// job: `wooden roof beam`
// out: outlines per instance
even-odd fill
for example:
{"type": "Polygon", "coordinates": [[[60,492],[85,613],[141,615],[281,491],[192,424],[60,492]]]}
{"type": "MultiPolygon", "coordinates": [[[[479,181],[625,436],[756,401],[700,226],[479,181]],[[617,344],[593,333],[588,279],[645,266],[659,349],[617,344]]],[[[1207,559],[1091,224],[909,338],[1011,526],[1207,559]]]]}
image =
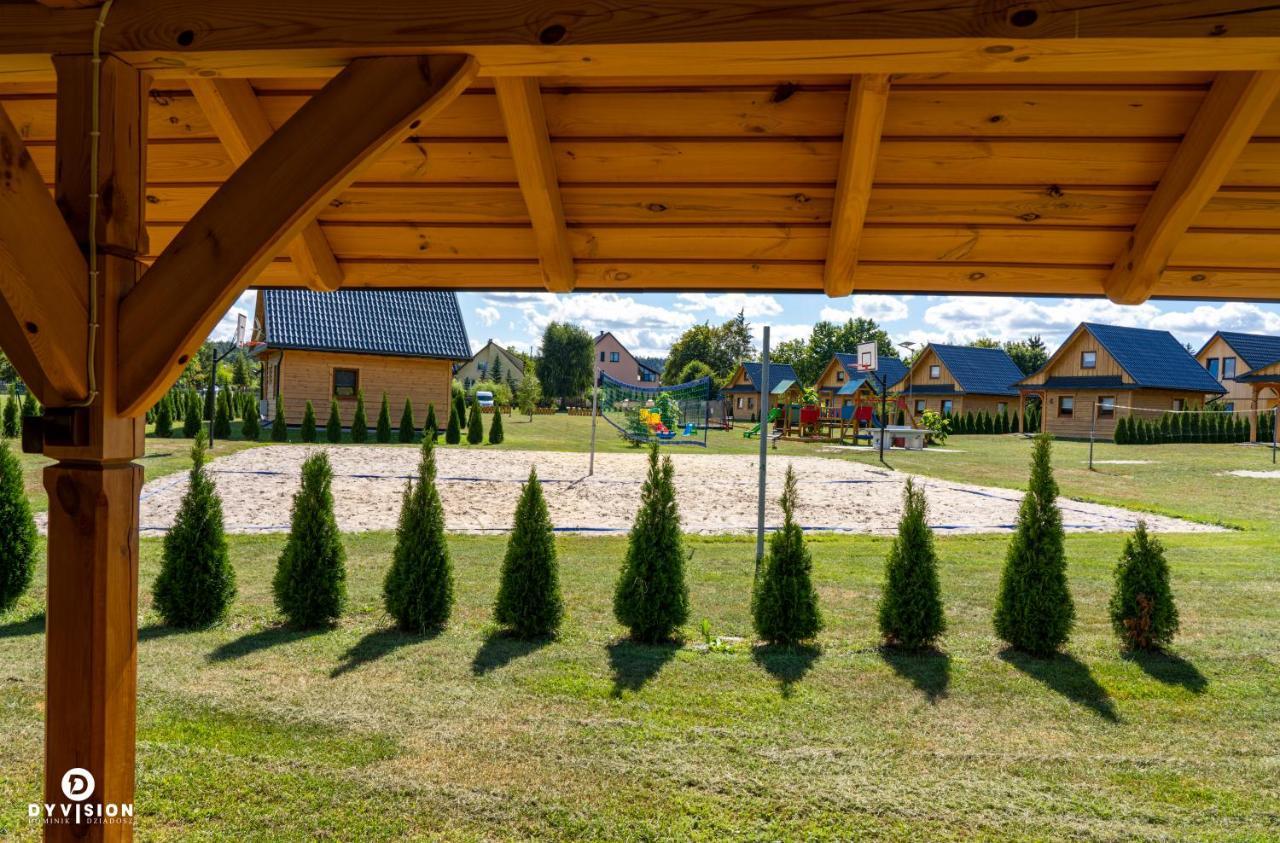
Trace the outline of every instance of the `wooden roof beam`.
{"type": "Polygon", "coordinates": [[[187,223],[121,304],[119,412],[133,415],[152,405],[172,384],[218,320],[265,267],[282,244],[295,237],[372,162],[453,101],[474,79],[478,65],[468,56],[357,58],[256,149],[187,223]]]}
{"type": "Polygon", "coordinates": [[[889,91],[889,78],[886,74],[856,76],[851,83],[824,274],[824,291],[831,297],[848,296],[853,290],[860,242],[869,202],[889,91]]]}
{"type": "MultiPolygon", "coordinates": [[[[212,79],[193,77],[188,83],[193,94],[234,164],[239,166],[270,137],[274,130],[250,83],[242,79],[212,79]]],[[[313,220],[304,227],[301,234],[287,245],[287,252],[303,281],[314,290],[335,291],[341,286],[343,274],[319,225],[313,220]]]]}
{"type": "Polygon", "coordinates": [[[530,78],[500,78],[495,81],[495,90],[506,128],[512,159],[534,233],[542,272],[547,290],[555,292],[571,292],[574,286],[575,277],[572,248],[569,241],[554,159],[538,80],[530,78]]]}
{"type": "Polygon", "coordinates": [[[1220,73],[1214,81],[1159,184],[1105,282],[1105,292],[1111,300],[1125,305],[1145,302],[1158,283],[1179,240],[1221,186],[1234,162],[1240,156],[1280,91],[1280,71],[1220,73]]]}
{"type": "Polygon", "coordinates": [[[25,382],[44,404],[57,404],[84,399],[87,393],[88,265],[12,121],[0,104],[0,343],[25,382]]]}

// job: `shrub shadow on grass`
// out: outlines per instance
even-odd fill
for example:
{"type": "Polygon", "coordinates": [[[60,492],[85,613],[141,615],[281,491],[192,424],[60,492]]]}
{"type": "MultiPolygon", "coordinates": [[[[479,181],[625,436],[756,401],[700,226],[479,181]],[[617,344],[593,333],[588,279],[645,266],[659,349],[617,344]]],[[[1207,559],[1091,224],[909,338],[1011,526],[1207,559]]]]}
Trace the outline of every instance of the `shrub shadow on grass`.
{"type": "Polygon", "coordinates": [[[625,690],[637,691],[654,678],[673,657],[681,647],[676,643],[645,644],[623,639],[610,644],[607,649],[614,682],[612,697],[620,697],[625,690]]]}
{"type": "Polygon", "coordinates": [[[157,640],[189,632],[195,632],[200,630],[190,630],[158,623],[143,627],[138,630],[138,639],[139,643],[153,640],[157,640]]]}
{"type": "Polygon", "coordinates": [[[879,651],[881,658],[900,676],[910,681],[916,689],[922,693],[930,704],[936,704],[937,700],[947,697],[951,675],[951,660],[949,655],[935,648],[911,650],[888,646],[882,646],[879,651]]]}
{"type": "Polygon", "coordinates": [[[1195,665],[1178,655],[1166,652],[1130,651],[1123,654],[1123,658],[1135,663],[1151,677],[1167,685],[1178,685],[1196,694],[1203,694],[1207,689],[1209,681],[1195,665]]]}
{"type": "Polygon", "coordinates": [[[45,630],[45,614],[43,611],[21,620],[17,620],[0,626],[0,639],[21,637],[29,635],[42,634],[45,630]]]}
{"type": "Polygon", "coordinates": [[[336,678],[383,657],[401,647],[438,637],[438,632],[422,635],[416,635],[392,628],[377,630],[366,635],[350,648],[342,657],[343,661],[331,671],[330,678],[336,678]]]}
{"type": "Polygon", "coordinates": [[[222,644],[209,654],[208,661],[215,662],[234,660],[272,647],[286,644],[324,633],[325,629],[301,629],[284,626],[277,626],[246,634],[232,641],[222,644]]]}
{"type": "Polygon", "coordinates": [[[473,675],[480,676],[501,668],[513,661],[536,652],[551,643],[553,639],[549,637],[542,637],[534,639],[521,639],[504,630],[498,630],[491,633],[474,656],[471,668],[473,675]]]}
{"type": "Polygon", "coordinates": [[[782,696],[789,699],[794,693],[794,687],[808,672],[821,654],[821,649],[813,645],[790,645],[762,644],[753,648],[752,659],[772,677],[779,682],[782,696]]]}
{"type": "Polygon", "coordinates": [[[1049,658],[1039,658],[1007,647],[998,655],[1001,659],[1075,703],[1088,709],[1109,722],[1117,723],[1120,719],[1113,702],[1106,690],[1096,680],[1087,666],[1070,654],[1059,653],[1049,658]]]}

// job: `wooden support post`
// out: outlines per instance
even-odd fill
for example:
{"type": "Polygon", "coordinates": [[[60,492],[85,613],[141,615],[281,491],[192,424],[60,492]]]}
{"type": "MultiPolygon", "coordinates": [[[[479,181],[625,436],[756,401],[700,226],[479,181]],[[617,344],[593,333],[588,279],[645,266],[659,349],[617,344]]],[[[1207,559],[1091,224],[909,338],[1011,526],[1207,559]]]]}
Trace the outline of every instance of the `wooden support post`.
{"type": "MultiPolygon", "coordinates": [[[[98,193],[96,233],[98,276],[96,296],[99,326],[94,342],[97,398],[87,410],[87,442],[82,445],[46,445],[45,453],[59,462],[45,469],[44,482],[49,496],[45,803],[68,803],[63,776],[76,767],[90,772],[95,789],[80,805],[132,807],[134,797],[138,559],[138,506],[144,471],[131,461],[143,454],[144,418],[117,415],[117,338],[119,302],[140,276],[136,256],[145,252],[144,195],[147,85],[146,77],[116,58],[105,57],[98,71],[87,55],[54,59],[58,77],[56,197],[76,240],[87,247],[92,192],[98,193]],[[95,71],[100,78],[100,124],[98,181],[91,184],[91,88],[95,71]]],[[[115,841],[132,839],[132,822],[111,822],[109,817],[102,822],[46,825],[45,840],[115,841]]]]}
{"type": "Polygon", "coordinates": [[[872,74],[855,77],[851,84],[824,274],[824,290],[831,298],[852,294],[861,238],[868,209],[889,90],[889,76],[872,74]]]}

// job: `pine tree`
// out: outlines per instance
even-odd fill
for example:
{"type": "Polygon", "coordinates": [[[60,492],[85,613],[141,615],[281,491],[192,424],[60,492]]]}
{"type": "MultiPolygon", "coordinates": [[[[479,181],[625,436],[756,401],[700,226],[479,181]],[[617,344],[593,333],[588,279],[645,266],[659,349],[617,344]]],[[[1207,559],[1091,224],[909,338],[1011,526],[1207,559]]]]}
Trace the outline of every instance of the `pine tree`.
{"type": "Polygon", "coordinates": [[[460,443],[461,439],[461,424],[462,414],[459,412],[457,403],[454,401],[449,417],[445,436],[445,440],[447,444],[455,445],[460,443]]]}
{"type": "Polygon", "coordinates": [[[460,430],[467,424],[467,409],[464,394],[460,393],[454,397],[454,412],[457,416],[460,430]]]}
{"type": "Polygon", "coordinates": [[[753,589],[752,603],[753,623],[757,634],[762,640],[772,643],[789,645],[813,639],[822,628],[823,623],[816,593],[811,582],[812,561],[800,525],[795,521],[794,510],[797,494],[797,484],[793,467],[788,464],[781,501],[784,519],[782,528],[770,535],[768,552],[764,560],[760,575],[753,589]]]}
{"type": "Polygon", "coordinates": [[[11,382],[3,411],[2,431],[4,438],[18,438],[21,434],[21,426],[20,417],[21,411],[16,389],[16,383],[11,382]]]}
{"type": "Polygon", "coordinates": [[[203,428],[202,411],[202,405],[195,391],[188,394],[187,408],[183,419],[183,438],[196,438],[203,428]]]}
{"type": "MultiPolygon", "coordinates": [[[[173,421],[171,413],[170,403],[167,396],[159,403],[156,413],[156,419],[154,432],[156,437],[170,438],[173,434],[173,421]]],[[[6,426],[8,421],[6,417],[6,426]]]]}
{"type": "Polygon", "coordinates": [[[1051,437],[1042,433],[1035,438],[1029,487],[1020,507],[1016,530],[1009,544],[994,617],[994,628],[999,637],[1016,648],[1038,656],[1049,656],[1067,641],[1074,621],[1074,609],[1066,578],[1066,562],[1061,513],[1056,503],[1057,489],[1051,466],[1051,437]]]}
{"type": "Polygon", "coordinates": [[[513,526],[502,565],[499,590],[495,604],[494,619],[522,639],[556,635],[563,615],[563,607],[559,584],[557,555],[552,525],[540,482],[532,467],[516,508],[513,526]]]}
{"type": "Polygon", "coordinates": [[[659,462],[658,447],[654,442],[650,448],[648,476],[642,487],[641,503],[628,538],[628,546],[623,568],[615,589],[614,612],[618,622],[629,628],[632,639],[652,643],[669,639],[688,618],[688,591],[684,573],[685,557],[673,480],[674,469],[669,455],[659,462]]]}
{"type": "Polygon", "coordinates": [[[272,424],[271,439],[276,442],[288,442],[288,429],[283,399],[281,395],[277,395],[275,403],[276,405],[276,414],[272,424]]]}
{"type": "Polygon", "coordinates": [[[317,441],[316,418],[314,408],[310,400],[308,400],[305,405],[300,434],[301,441],[305,443],[313,443],[317,441]]]}
{"type": "Polygon", "coordinates": [[[501,444],[504,438],[501,412],[495,407],[492,420],[488,434],[488,444],[501,444]]]}
{"type": "Polygon", "coordinates": [[[380,409],[376,427],[376,442],[386,444],[392,442],[392,431],[389,410],[389,403],[387,394],[383,392],[380,409]]]}
{"type": "Polygon", "coordinates": [[[400,421],[398,432],[398,438],[401,443],[412,443],[415,439],[415,425],[411,400],[406,398],[400,421]]]}
{"type": "Polygon", "coordinates": [[[355,443],[366,443],[368,438],[368,426],[363,391],[357,391],[356,402],[350,433],[351,441],[355,443]]]}
{"type": "Polygon", "coordinates": [[[1114,575],[1116,585],[1108,607],[1113,628],[1126,648],[1134,650],[1160,650],[1170,644],[1179,627],[1179,617],[1170,586],[1169,568],[1164,556],[1164,549],[1158,539],[1148,534],[1145,522],[1140,520],[1134,533],[1127,538],[1114,575]]]}
{"type": "Polygon", "coordinates": [[[9,610],[29,587],[34,573],[38,535],[24,487],[21,464],[7,441],[0,440],[0,613],[9,610]]]}
{"type": "Polygon", "coordinates": [[[467,440],[469,444],[480,444],[483,440],[484,435],[483,426],[479,405],[477,401],[473,399],[468,420],[467,440]]]}
{"type": "Polygon", "coordinates": [[[230,561],[223,523],[222,503],[206,467],[207,445],[202,431],[192,447],[192,465],[189,486],[182,500],[172,528],[164,540],[161,568],[153,586],[154,605],[167,625],[186,628],[203,628],[224,618],[236,593],[236,576],[230,561]]]}
{"type": "Polygon", "coordinates": [[[346,602],[345,552],[334,514],[332,490],[332,471],[327,454],[321,451],[307,458],[302,467],[302,484],[293,501],[290,532],[273,578],[273,589],[276,605],[292,626],[310,628],[330,624],[340,617],[346,602]]]}
{"type": "Polygon", "coordinates": [[[258,414],[256,406],[252,410],[245,413],[242,425],[242,438],[248,441],[255,442],[259,440],[261,433],[258,414]]]}
{"type": "Polygon", "coordinates": [[[927,522],[927,501],[923,489],[916,485],[914,478],[908,478],[903,495],[903,511],[898,524],[898,532],[886,561],[885,583],[878,611],[879,629],[886,643],[910,649],[920,649],[933,646],[946,628],[937,569],[938,562],[934,545],[934,535],[927,522]]]}
{"type": "Polygon", "coordinates": [[[384,581],[384,604],[401,629],[421,633],[442,629],[447,623],[453,603],[453,583],[451,559],[446,539],[443,507],[435,484],[436,472],[434,447],[430,440],[423,440],[417,482],[410,481],[406,486],[399,521],[392,565],[384,581]]]}
{"type": "Polygon", "coordinates": [[[438,442],[439,436],[438,423],[433,404],[429,404],[427,414],[426,420],[424,424],[423,434],[424,438],[429,438],[434,442],[438,442]]]}
{"type": "Polygon", "coordinates": [[[37,416],[41,414],[41,409],[39,404],[36,400],[32,391],[28,388],[23,397],[21,408],[20,418],[28,418],[37,416]]]}
{"type": "Polygon", "coordinates": [[[213,425],[213,433],[216,438],[225,439],[230,438],[232,430],[229,412],[229,404],[224,400],[218,402],[213,425]]]}
{"type": "Polygon", "coordinates": [[[1010,419],[1009,432],[1016,434],[1019,433],[1019,412],[1015,410],[1011,413],[1010,419]]]}
{"type": "Polygon", "coordinates": [[[325,430],[327,441],[331,443],[340,443],[342,439],[342,424],[337,399],[331,399],[330,411],[326,425],[325,430]]]}

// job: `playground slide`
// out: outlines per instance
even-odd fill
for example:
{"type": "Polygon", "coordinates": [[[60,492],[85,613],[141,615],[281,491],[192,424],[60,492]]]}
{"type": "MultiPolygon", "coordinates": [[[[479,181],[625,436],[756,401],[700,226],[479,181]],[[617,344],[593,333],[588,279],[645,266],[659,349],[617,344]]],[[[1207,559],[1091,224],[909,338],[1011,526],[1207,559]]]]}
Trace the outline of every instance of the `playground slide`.
{"type": "MultiPolygon", "coordinates": [[[[756,423],[755,425],[743,433],[744,438],[751,438],[758,434],[760,430],[760,423],[756,423]]],[[[767,423],[774,423],[781,416],[781,408],[773,408],[767,419],[767,423]]]]}

